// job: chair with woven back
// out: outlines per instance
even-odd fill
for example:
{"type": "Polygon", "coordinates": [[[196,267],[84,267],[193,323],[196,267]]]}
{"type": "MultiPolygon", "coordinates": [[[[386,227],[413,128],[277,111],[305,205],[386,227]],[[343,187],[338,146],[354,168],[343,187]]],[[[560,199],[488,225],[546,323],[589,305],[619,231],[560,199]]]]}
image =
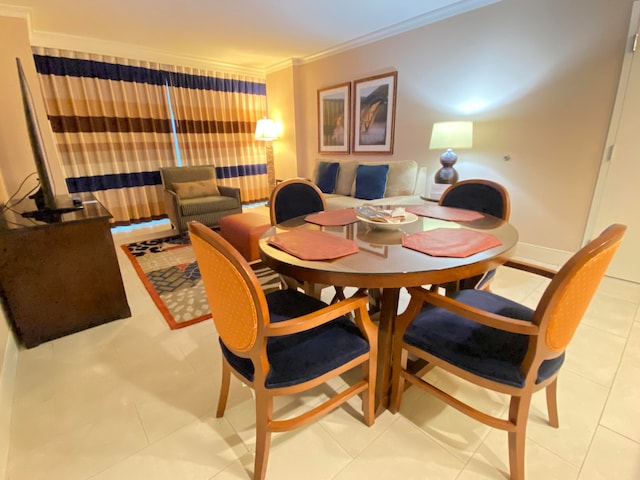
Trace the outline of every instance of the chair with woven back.
{"type": "Polygon", "coordinates": [[[308,424],[335,409],[356,395],[361,394],[364,422],[369,426],[373,424],[376,375],[377,331],[368,314],[366,295],[355,296],[331,305],[293,289],[279,290],[264,294],[258,279],[248,263],[223,237],[198,222],[189,222],[189,233],[217,332],[222,353],[222,379],[216,417],[222,417],[225,412],[232,374],[255,391],[256,413],[256,443],[254,480],[264,479],[266,474],[271,433],[288,431],[308,424]],[[359,378],[350,375],[352,384],[336,394],[295,417],[283,419],[274,419],[273,404],[274,397],[297,394],[305,392],[349,371],[360,369],[359,378]]]}
{"type": "MultiPolygon", "coordinates": [[[[277,184],[270,196],[269,205],[271,225],[276,225],[300,216],[325,211],[326,207],[326,202],[320,189],[311,181],[301,178],[292,178],[277,184]]],[[[300,288],[318,297],[321,290],[330,286],[327,285],[306,284],[290,277],[283,277],[283,282],[290,288],[300,288]]],[[[342,287],[336,286],[333,301],[344,299],[344,292],[342,287]]]]}
{"type": "MultiPolygon", "coordinates": [[[[454,184],[444,191],[439,201],[439,206],[461,208],[487,214],[508,221],[510,214],[510,198],[507,189],[499,183],[483,179],[469,179],[454,184]]],[[[490,270],[484,274],[460,280],[458,288],[474,288],[488,290],[496,272],[495,270],[490,270]]],[[[450,284],[444,287],[449,291],[453,288],[450,284]]]]}
{"type": "Polygon", "coordinates": [[[488,425],[508,432],[510,479],[524,480],[526,426],[533,393],[545,388],[549,423],[555,427],[559,426],[557,402],[557,379],[568,346],[611,260],[622,240],[626,229],[624,225],[612,225],[572,256],[558,272],[517,261],[509,261],[506,265],[551,279],[535,310],[490,292],[476,289],[459,290],[450,297],[418,287],[408,289],[411,298],[407,309],[398,317],[393,341],[391,411],[395,414],[400,408],[405,381],[417,386],[469,416],[488,425]],[[427,368],[437,367],[472,384],[510,396],[508,418],[495,417],[479,410],[437,387],[424,378],[425,368],[417,375],[406,369],[408,354],[428,362],[427,368]]]}

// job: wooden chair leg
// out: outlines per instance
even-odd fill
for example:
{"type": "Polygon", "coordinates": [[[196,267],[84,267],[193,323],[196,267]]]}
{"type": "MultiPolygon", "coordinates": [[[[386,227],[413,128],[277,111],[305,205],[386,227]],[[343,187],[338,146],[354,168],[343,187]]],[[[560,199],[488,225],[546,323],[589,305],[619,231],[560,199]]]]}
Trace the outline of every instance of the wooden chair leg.
{"type": "Polygon", "coordinates": [[[264,392],[256,391],[256,443],[254,473],[254,480],[264,480],[266,475],[271,436],[271,432],[268,428],[269,422],[273,414],[273,398],[264,392]]]}
{"type": "Polygon", "coordinates": [[[512,396],[509,411],[509,419],[515,426],[515,431],[508,432],[509,463],[510,465],[510,480],[524,480],[525,470],[525,451],[526,429],[531,399],[531,394],[521,397],[512,396]]]}
{"type": "Polygon", "coordinates": [[[549,419],[549,423],[552,427],[559,428],[559,421],[557,399],[557,376],[556,379],[546,387],[546,396],[548,415],[549,419]]]}
{"type": "Polygon", "coordinates": [[[406,351],[400,348],[400,352],[394,352],[392,359],[392,367],[391,390],[389,402],[389,409],[391,413],[396,414],[399,410],[404,390],[405,381],[401,374],[402,370],[406,369],[408,355],[406,351]]]}
{"type": "Polygon", "coordinates": [[[368,382],[368,388],[363,392],[362,399],[362,405],[364,421],[367,426],[373,425],[375,418],[375,384],[376,380],[375,369],[375,365],[376,359],[372,357],[362,367],[363,373],[366,377],[368,382]]]}
{"type": "Polygon", "coordinates": [[[229,392],[230,384],[230,378],[231,372],[230,367],[227,362],[223,356],[222,363],[222,375],[216,417],[221,418],[224,414],[226,407],[229,392]]]}

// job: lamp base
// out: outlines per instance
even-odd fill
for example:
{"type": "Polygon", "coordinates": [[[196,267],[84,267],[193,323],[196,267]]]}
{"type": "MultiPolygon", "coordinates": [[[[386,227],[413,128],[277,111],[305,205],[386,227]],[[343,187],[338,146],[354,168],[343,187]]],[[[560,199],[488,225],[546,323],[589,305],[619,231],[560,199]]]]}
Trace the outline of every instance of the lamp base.
{"type": "Polygon", "coordinates": [[[437,184],[455,184],[458,180],[458,172],[453,167],[457,160],[457,155],[450,149],[449,149],[441,155],[440,160],[442,167],[434,174],[434,182],[437,184]]]}

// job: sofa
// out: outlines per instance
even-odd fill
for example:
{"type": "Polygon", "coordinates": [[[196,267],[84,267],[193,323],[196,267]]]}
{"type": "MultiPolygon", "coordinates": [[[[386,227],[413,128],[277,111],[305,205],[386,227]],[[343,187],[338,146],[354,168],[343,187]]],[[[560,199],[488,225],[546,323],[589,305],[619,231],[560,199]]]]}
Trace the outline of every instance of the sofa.
{"type": "Polygon", "coordinates": [[[311,179],[321,190],[325,198],[328,210],[333,210],[358,206],[365,204],[382,205],[403,205],[424,204],[422,197],[425,193],[427,175],[425,167],[419,167],[414,160],[394,160],[374,162],[361,162],[351,158],[339,159],[320,158],[316,160],[311,179]]]}

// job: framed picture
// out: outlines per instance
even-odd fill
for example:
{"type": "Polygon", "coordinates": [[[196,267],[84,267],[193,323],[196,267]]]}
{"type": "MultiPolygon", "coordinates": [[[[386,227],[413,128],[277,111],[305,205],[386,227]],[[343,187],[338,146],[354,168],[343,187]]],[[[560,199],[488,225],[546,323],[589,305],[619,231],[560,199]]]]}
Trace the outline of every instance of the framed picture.
{"type": "Polygon", "coordinates": [[[396,90],[397,78],[397,72],[390,73],[361,79],[354,82],[354,98],[353,153],[393,153],[396,90]]]}
{"type": "Polygon", "coordinates": [[[350,146],[350,126],[351,84],[349,82],[318,90],[318,144],[320,153],[341,153],[348,154],[350,146]]]}

